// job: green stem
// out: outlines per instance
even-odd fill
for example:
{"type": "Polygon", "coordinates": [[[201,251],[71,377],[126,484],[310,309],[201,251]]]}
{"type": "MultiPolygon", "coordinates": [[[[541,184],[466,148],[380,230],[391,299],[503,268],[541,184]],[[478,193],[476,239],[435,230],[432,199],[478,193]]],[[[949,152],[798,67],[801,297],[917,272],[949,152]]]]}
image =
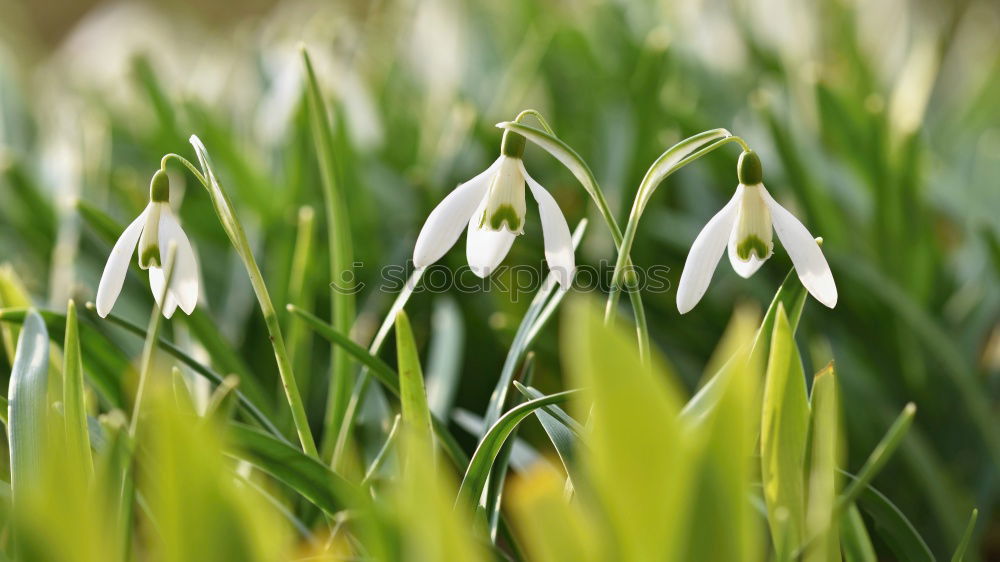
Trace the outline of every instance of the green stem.
{"type": "Polygon", "coordinates": [[[128,428],[128,434],[130,438],[135,438],[145,388],[152,365],[152,360],[158,338],[158,334],[161,324],[161,307],[159,303],[166,303],[168,291],[172,280],[177,249],[175,242],[171,241],[167,249],[167,255],[164,265],[164,285],[159,295],[159,299],[154,304],[142,352],[139,379],[133,409],[128,428]]]}
{"type": "Polygon", "coordinates": [[[297,385],[276,312],[259,268],[242,227],[233,211],[227,196],[218,182],[211,182],[186,159],[173,153],[164,156],[160,163],[162,168],[171,159],[178,161],[192,172],[209,193],[215,205],[217,213],[237,253],[242,259],[261,309],[277,363],[279,374],[292,415],[297,434],[303,449],[309,456],[318,457],[318,452],[308,424],[308,420],[297,385]],[[220,212],[224,210],[231,223],[229,225],[220,212]],[[219,194],[213,192],[213,183],[219,194]]]}
{"type": "MultiPolygon", "coordinates": [[[[626,275],[626,269],[631,267],[629,256],[637,231],[639,221],[644,211],[646,204],[658,185],[670,174],[660,177],[655,177],[654,171],[657,167],[659,159],[648,170],[641,183],[632,207],[624,236],[619,245],[619,249],[605,312],[605,322],[611,318],[618,301],[619,290],[626,275]]],[[[673,171],[678,169],[702,157],[727,144],[734,142],[738,143],[745,151],[749,151],[749,147],[743,139],[737,136],[731,136],[720,140],[694,153],[678,162],[673,171]]],[[[631,291],[634,279],[625,279],[625,287],[631,291]]]]}

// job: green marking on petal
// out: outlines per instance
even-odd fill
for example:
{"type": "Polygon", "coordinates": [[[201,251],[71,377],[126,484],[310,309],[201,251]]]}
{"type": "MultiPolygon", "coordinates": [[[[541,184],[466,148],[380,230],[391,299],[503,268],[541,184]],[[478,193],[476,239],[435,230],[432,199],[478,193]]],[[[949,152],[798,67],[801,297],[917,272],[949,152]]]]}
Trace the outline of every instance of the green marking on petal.
{"type": "Polygon", "coordinates": [[[754,235],[750,235],[741,240],[737,246],[736,252],[738,257],[743,261],[748,261],[752,254],[756,254],[759,259],[767,259],[769,252],[768,245],[760,238],[754,235]]]}
{"type": "MultiPolygon", "coordinates": [[[[506,222],[506,229],[514,233],[520,231],[522,221],[513,206],[504,204],[497,207],[493,212],[488,221],[489,228],[493,230],[500,230],[506,222]]],[[[484,212],[484,220],[487,219],[484,212]]]]}
{"type": "Polygon", "coordinates": [[[140,267],[147,270],[150,266],[157,267],[161,266],[160,261],[160,251],[158,245],[148,245],[150,246],[144,247],[139,259],[140,267]]]}

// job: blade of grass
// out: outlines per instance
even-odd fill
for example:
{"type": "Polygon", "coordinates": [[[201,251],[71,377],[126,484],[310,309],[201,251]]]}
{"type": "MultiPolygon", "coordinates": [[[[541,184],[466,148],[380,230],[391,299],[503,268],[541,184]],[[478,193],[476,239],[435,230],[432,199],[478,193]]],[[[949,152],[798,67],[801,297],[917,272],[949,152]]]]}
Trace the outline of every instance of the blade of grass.
{"type": "Polygon", "coordinates": [[[197,136],[193,135],[189,139],[196,153],[202,169],[201,174],[185,159],[177,155],[171,154],[164,156],[161,162],[161,168],[165,168],[166,162],[171,158],[179,161],[192,172],[208,192],[219,220],[237,253],[243,262],[263,315],[274,353],[279,373],[301,446],[307,454],[314,456],[318,454],[287,351],[278,318],[262,275],[255,259],[243,228],[235,213],[232,205],[216,176],[206,149],[197,136]]]}
{"type": "Polygon", "coordinates": [[[71,300],[67,304],[66,326],[63,350],[63,412],[66,438],[66,442],[71,449],[71,458],[74,465],[80,467],[86,476],[86,482],[93,477],[93,464],[84,396],[83,365],[80,350],[80,343],[75,302],[71,300]]]}
{"type": "MultiPolygon", "coordinates": [[[[344,197],[341,191],[338,168],[334,150],[334,139],[324,98],[306,47],[301,45],[300,49],[305,69],[309,118],[321,172],[325,212],[327,223],[330,276],[331,283],[339,283],[351,269],[353,260],[349,216],[344,197]]],[[[332,460],[337,437],[344,422],[353,380],[349,358],[344,352],[333,347],[331,351],[333,355],[332,375],[324,424],[322,448],[322,458],[328,462],[332,460]]],[[[355,316],[355,304],[353,292],[334,288],[331,298],[331,323],[338,332],[349,335],[355,316]]]]}
{"type": "Polygon", "coordinates": [[[864,464],[850,484],[839,497],[837,507],[839,511],[855,500],[863,488],[867,486],[884,466],[904,438],[911,424],[916,411],[916,404],[910,403],[905,406],[903,410],[872,452],[864,464]]]}
{"type": "Polygon", "coordinates": [[[293,489],[330,516],[347,507],[357,505],[360,495],[355,486],[312,457],[306,455],[287,442],[283,442],[257,429],[238,423],[231,423],[228,430],[231,444],[230,455],[249,462],[293,489]]]}
{"type": "Polygon", "coordinates": [[[495,458],[503,444],[518,424],[537,409],[547,405],[560,403],[565,401],[577,391],[570,390],[550,395],[523,403],[505,413],[487,433],[472,456],[460,487],[456,504],[474,506],[482,495],[495,458]]]}
{"type": "Polygon", "coordinates": [[[963,562],[965,558],[965,554],[974,530],[978,516],[978,509],[973,508],[968,523],[960,541],[951,559],[951,562],[963,562]]]}
{"type": "Polygon", "coordinates": [[[806,516],[806,536],[810,537],[809,545],[804,548],[804,561],[809,562],[837,562],[841,561],[837,524],[839,520],[836,508],[837,494],[837,465],[839,433],[839,399],[836,379],[832,364],[815,375],[811,400],[812,409],[811,460],[808,475],[808,502],[806,516]]]}
{"type": "Polygon", "coordinates": [[[847,508],[840,520],[841,546],[845,562],[877,562],[877,556],[861,515],[856,505],[852,503],[847,508]]]}
{"type": "MultiPolygon", "coordinates": [[[[858,504],[874,521],[879,538],[894,552],[898,559],[910,562],[934,562],[935,558],[923,539],[899,508],[881,493],[870,485],[860,487],[861,491],[858,495],[858,504]]],[[[838,469],[839,473],[853,483],[857,480],[854,475],[838,469]]]]}
{"type": "Polygon", "coordinates": [[[402,421],[408,447],[420,447],[424,449],[424,454],[433,460],[433,448],[430,413],[425,392],[423,376],[418,353],[408,318],[404,311],[400,311],[396,318],[397,359],[399,367],[399,380],[402,421]]]}
{"type": "Polygon", "coordinates": [[[38,479],[42,471],[43,453],[46,446],[46,420],[50,408],[47,400],[49,359],[49,336],[42,317],[32,309],[27,314],[16,346],[8,392],[8,436],[10,447],[10,472],[12,497],[16,506],[20,496],[32,496],[41,484],[38,479]]]}

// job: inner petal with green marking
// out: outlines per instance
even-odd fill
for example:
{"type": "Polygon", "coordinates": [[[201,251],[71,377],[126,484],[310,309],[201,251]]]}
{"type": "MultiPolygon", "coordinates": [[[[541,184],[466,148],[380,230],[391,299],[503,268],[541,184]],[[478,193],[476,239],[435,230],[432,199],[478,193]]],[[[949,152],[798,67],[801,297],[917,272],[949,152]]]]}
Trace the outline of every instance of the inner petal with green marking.
{"type": "Polygon", "coordinates": [[[767,259],[773,253],[773,232],[770,211],[761,194],[762,186],[757,184],[744,187],[744,193],[740,203],[736,227],[736,253],[740,260],[749,261],[753,255],[762,260],[767,259]]]}
{"type": "Polygon", "coordinates": [[[509,157],[505,157],[490,181],[490,185],[482,215],[479,221],[479,227],[493,231],[505,230],[518,234],[522,234],[526,210],[525,197],[525,182],[520,164],[520,159],[509,157]]]}
{"type": "Polygon", "coordinates": [[[160,266],[160,249],[158,243],[159,225],[161,212],[164,203],[152,202],[147,212],[144,226],[138,242],[139,264],[142,269],[146,269],[160,266]]]}

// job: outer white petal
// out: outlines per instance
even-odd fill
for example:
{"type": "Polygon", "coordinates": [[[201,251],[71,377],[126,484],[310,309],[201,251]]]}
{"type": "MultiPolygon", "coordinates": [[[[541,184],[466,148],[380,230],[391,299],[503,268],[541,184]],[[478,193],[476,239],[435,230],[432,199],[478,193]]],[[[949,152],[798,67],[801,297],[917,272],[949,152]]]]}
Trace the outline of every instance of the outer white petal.
{"type": "Polygon", "coordinates": [[[681,314],[688,312],[698,303],[706,291],[733,229],[737,213],[739,201],[743,192],[742,185],[727,204],[709,221],[696,238],[690,250],[678,285],[677,306],[681,314]]]}
{"type": "Polygon", "coordinates": [[[760,259],[755,253],[751,253],[749,261],[744,261],[740,260],[736,251],[737,247],[737,230],[733,228],[728,243],[728,255],[731,265],[738,275],[744,278],[749,278],[755,273],[767,259],[760,259]]]}
{"type": "Polygon", "coordinates": [[[772,198],[767,191],[763,190],[763,196],[771,211],[774,229],[789,255],[800,279],[812,296],[829,308],[835,307],[838,299],[838,294],[831,270],[818,244],[801,222],[772,198]]]}
{"type": "Polygon", "coordinates": [[[145,222],[149,207],[148,205],[133,222],[129,224],[119,237],[110,254],[99,283],[96,299],[96,308],[99,316],[106,317],[112,308],[118,297],[122,288],[127,271],[129,262],[135,250],[145,222]]]}
{"type": "Polygon", "coordinates": [[[557,203],[548,191],[531,177],[524,168],[522,162],[521,169],[529,188],[539,207],[539,212],[543,231],[545,255],[550,271],[554,272],[562,288],[570,288],[575,270],[575,259],[571,233],[566,220],[557,203]]]}
{"type": "Polygon", "coordinates": [[[442,200],[429,215],[418,236],[414,250],[414,265],[419,268],[429,266],[441,258],[455,243],[471,217],[485,197],[489,186],[489,180],[501,161],[502,156],[483,172],[457,187],[442,200]]]}
{"type": "Polygon", "coordinates": [[[161,256],[161,263],[165,268],[168,249],[172,240],[177,246],[175,264],[170,287],[170,292],[176,299],[181,309],[187,314],[191,314],[198,302],[199,290],[199,274],[196,256],[187,237],[170,208],[166,205],[161,214],[159,226],[160,230],[159,241],[161,256]]]}
{"type": "Polygon", "coordinates": [[[466,256],[471,269],[478,276],[484,278],[490,275],[506,256],[517,235],[506,230],[494,231],[478,228],[479,214],[485,210],[486,200],[484,199],[474,212],[468,223],[466,256]]]}
{"type": "Polygon", "coordinates": [[[159,305],[165,318],[171,318],[178,305],[178,301],[172,291],[168,291],[166,295],[166,304],[161,302],[165,280],[163,268],[157,267],[150,267],[148,271],[149,275],[150,288],[158,307],[159,305]]]}

